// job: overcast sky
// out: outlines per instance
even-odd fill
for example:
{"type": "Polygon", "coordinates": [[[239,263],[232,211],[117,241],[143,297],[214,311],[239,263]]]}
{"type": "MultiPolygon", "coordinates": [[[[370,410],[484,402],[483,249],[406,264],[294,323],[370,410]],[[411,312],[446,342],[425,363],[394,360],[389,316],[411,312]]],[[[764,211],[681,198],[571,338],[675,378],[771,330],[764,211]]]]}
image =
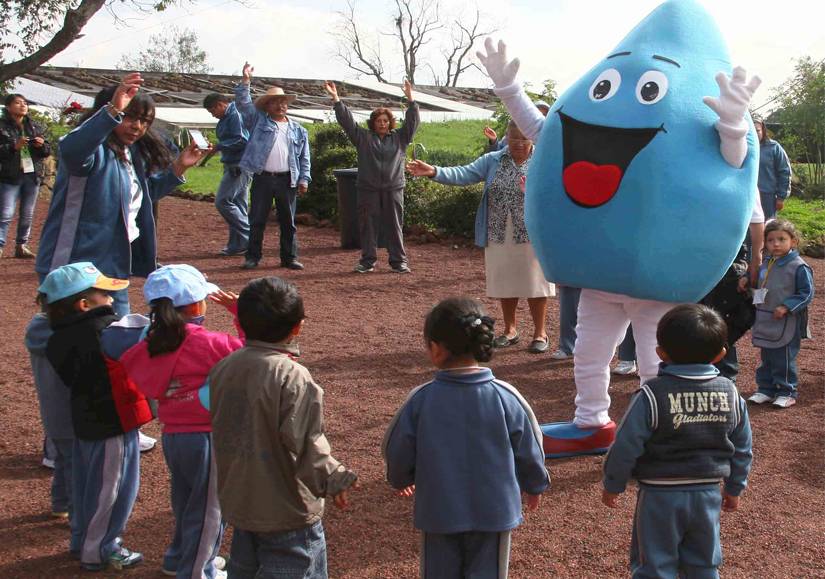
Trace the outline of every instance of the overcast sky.
{"type": "MultiPolygon", "coordinates": [[[[245,59],[255,65],[257,74],[297,78],[352,78],[356,75],[335,57],[335,31],[341,23],[336,11],[346,9],[346,0],[304,0],[289,2],[274,0],[246,0],[247,7],[232,0],[201,0],[186,6],[148,15],[119,10],[118,15],[127,17],[128,26],[118,25],[109,13],[102,9],[84,29],[85,36],[51,61],[53,65],[114,68],[123,53],[144,49],[149,37],[172,24],[196,30],[215,73],[238,74],[245,59]]],[[[608,53],[634,25],[661,2],[657,0],[477,0],[482,13],[500,29],[493,37],[506,40],[511,55],[521,57],[520,79],[539,85],[543,79],[554,78],[561,91],[608,53]]],[[[764,83],[754,99],[758,105],[769,99],[771,89],[792,75],[794,60],[805,55],[820,60],[825,57],[825,3],[821,0],[720,0],[705,3],[727,39],[734,63],[762,76],[764,83]]],[[[387,65],[389,81],[401,82],[404,69],[389,37],[377,35],[377,31],[391,29],[390,0],[355,0],[356,13],[369,41],[379,39],[387,65]]],[[[473,0],[442,0],[441,20],[447,24],[459,13],[472,13],[473,0]]],[[[441,75],[445,66],[435,44],[423,58],[441,75]]],[[[489,80],[478,72],[468,71],[461,84],[468,86],[491,86],[489,80]]],[[[420,68],[418,82],[431,83],[430,71],[420,68]]]]}

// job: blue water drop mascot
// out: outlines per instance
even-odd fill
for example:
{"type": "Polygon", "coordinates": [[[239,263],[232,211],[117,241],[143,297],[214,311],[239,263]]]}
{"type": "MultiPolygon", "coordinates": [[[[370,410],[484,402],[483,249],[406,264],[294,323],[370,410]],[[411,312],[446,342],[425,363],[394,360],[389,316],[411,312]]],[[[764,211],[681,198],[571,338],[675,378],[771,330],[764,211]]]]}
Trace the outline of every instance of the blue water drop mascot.
{"type": "Polygon", "coordinates": [[[486,39],[485,52],[477,54],[495,85],[495,90],[526,137],[537,142],[527,179],[525,215],[529,235],[548,281],[581,288],[573,366],[577,393],[574,421],[544,425],[545,451],[549,457],[605,452],[614,439],[616,425],[609,419],[609,363],[630,322],[634,330],[641,383],[657,375],[656,326],[662,315],[677,303],[697,302],[717,283],[732,262],[746,232],[755,198],[759,148],[747,108],[760,80],[732,67],[720,30],[705,9],[694,0],[670,0],[657,7],[628,34],[610,54],[578,80],[555,102],[545,120],[516,80],[519,59],[508,60],[505,43],[486,39]]]}

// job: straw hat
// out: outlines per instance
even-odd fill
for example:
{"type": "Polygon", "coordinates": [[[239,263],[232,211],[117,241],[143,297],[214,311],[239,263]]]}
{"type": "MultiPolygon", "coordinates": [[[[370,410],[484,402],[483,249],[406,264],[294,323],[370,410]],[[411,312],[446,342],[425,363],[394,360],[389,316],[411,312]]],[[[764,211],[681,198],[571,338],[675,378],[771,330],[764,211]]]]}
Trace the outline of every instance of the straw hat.
{"type": "Polygon", "coordinates": [[[273,87],[268,89],[265,94],[257,98],[255,102],[255,106],[260,109],[264,109],[266,107],[270,100],[277,99],[286,99],[288,104],[297,98],[297,94],[286,94],[281,87],[273,87]]]}

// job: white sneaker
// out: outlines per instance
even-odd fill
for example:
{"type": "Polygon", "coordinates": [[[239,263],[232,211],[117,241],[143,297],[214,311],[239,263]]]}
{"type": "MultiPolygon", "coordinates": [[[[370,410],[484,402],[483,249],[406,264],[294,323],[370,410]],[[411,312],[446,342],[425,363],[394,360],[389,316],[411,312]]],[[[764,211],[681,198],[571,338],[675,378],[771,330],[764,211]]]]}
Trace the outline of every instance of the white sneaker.
{"type": "Polygon", "coordinates": [[[637,366],[635,361],[624,361],[620,360],[616,366],[612,370],[612,374],[623,375],[629,375],[635,373],[637,370],[637,366]]]}
{"type": "Polygon", "coordinates": [[[550,356],[551,359],[556,360],[563,360],[571,358],[572,354],[567,353],[560,349],[556,349],[550,356]]]}
{"type": "Polygon", "coordinates": [[[748,401],[757,404],[763,404],[769,402],[773,402],[774,398],[763,393],[757,392],[748,398],[748,401]]]}
{"type": "Polygon", "coordinates": [[[779,396],[773,401],[773,405],[780,408],[787,408],[796,404],[796,399],[788,396],[779,396]]]}
{"type": "Polygon", "coordinates": [[[139,431],[139,448],[140,452],[146,452],[151,450],[155,447],[156,443],[156,439],[148,436],[139,431]]]}
{"type": "Polygon", "coordinates": [[[54,469],[55,467],[55,461],[51,459],[44,457],[41,462],[41,465],[45,467],[50,469],[54,469]]]}

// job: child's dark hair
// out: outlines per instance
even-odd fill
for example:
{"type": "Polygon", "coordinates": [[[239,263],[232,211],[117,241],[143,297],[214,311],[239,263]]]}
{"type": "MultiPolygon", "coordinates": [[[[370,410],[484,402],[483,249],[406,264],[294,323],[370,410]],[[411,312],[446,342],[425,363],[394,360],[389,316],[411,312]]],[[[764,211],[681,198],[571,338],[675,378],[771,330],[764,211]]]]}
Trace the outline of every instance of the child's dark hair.
{"type": "Polygon", "coordinates": [[[181,312],[182,308],[175,308],[171,299],[163,297],[153,300],[150,304],[151,309],[150,316],[150,324],[147,336],[147,348],[150,358],[175,351],[180,347],[186,336],[186,328],[187,319],[181,312]]]}
{"type": "Polygon", "coordinates": [[[249,282],[241,292],[237,303],[238,311],[238,319],[247,339],[258,340],[273,343],[282,341],[289,336],[292,329],[305,318],[303,301],[297,290],[296,286],[280,278],[274,276],[254,279],[249,282]]]}
{"type": "Polygon", "coordinates": [[[781,219],[775,219],[770,221],[765,225],[764,234],[765,241],[769,233],[776,231],[782,231],[786,233],[794,240],[798,242],[801,239],[798,231],[794,224],[789,221],[781,219]]]}
{"type": "Polygon", "coordinates": [[[47,303],[47,295],[44,293],[38,293],[36,301],[41,307],[42,311],[46,314],[50,325],[53,326],[68,316],[78,313],[74,306],[76,302],[87,298],[96,293],[103,294],[109,293],[104,290],[93,288],[89,288],[78,293],[56,301],[52,303],[47,303]]]}
{"type": "Polygon", "coordinates": [[[488,361],[492,358],[494,334],[493,329],[494,321],[486,315],[482,305],[475,300],[465,297],[454,297],[443,300],[430,311],[425,320],[424,331],[425,339],[429,342],[437,342],[455,356],[471,355],[476,361],[483,362],[488,361]]]}
{"type": "Polygon", "coordinates": [[[672,362],[678,364],[704,364],[711,363],[726,345],[728,332],[724,319],[714,310],[701,304],[683,304],[675,307],[666,313],[659,322],[656,335],[658,344],[666,353],[672,362]]]}

